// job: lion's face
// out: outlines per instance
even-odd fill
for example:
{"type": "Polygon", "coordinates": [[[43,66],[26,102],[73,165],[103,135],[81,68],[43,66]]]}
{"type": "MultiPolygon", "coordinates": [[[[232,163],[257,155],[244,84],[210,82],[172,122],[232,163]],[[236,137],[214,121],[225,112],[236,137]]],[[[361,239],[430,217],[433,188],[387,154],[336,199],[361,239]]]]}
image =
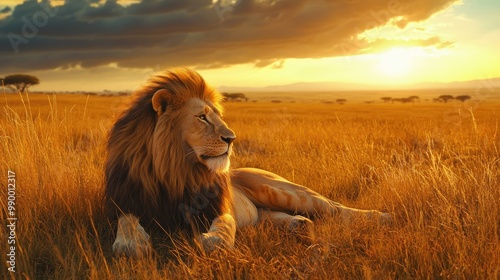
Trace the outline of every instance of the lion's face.
{"type": "Polygon", "coordinates": [[[235,134],[222,119],[221,114],[214,105],[203,101],[197,98],[189,99],[183,109],[183,138],[191,150],[187,153],[194,153],[199,161],[213,171],[227,171],[230,164],[230,157],[232,150],[232,143],[236,137],[235,134]]]}

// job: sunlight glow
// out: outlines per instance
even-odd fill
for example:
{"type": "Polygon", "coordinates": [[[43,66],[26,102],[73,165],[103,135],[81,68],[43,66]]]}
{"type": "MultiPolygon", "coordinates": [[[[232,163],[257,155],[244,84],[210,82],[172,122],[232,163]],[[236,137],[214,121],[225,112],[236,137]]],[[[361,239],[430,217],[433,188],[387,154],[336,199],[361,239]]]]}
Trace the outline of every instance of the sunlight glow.
{"type": "Polygon", "coordinates": [[[415,48],[394,48],[379,55],[378,58],[379,59],[378,70],[384,75],[390,77],[403,77],[407,75],[412,71],[415,57],[419,54],[419,50],[415,48]]]}

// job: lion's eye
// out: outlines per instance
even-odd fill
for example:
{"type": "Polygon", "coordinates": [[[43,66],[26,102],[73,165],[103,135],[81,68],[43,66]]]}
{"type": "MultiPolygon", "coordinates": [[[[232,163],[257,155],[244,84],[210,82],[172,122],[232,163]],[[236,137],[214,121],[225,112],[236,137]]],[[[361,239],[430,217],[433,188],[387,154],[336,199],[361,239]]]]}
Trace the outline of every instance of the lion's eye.
{"type": "Polygon", "coordinates": [[[208,123],[208,120],[205,114],[203,114],[198,116],[197,117],[197,118],[206,123],[208,123]]]}

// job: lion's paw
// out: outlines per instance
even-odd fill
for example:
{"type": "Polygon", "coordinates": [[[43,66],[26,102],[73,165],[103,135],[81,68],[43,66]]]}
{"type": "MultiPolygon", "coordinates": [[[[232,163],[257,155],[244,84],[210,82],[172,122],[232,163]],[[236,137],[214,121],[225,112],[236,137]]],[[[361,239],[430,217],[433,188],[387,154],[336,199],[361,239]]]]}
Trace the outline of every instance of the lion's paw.
{"type": "Polygon", "coordinates": [[[124,256],[135,259],[139,259],[144,258],[148,256],[152,253],[152,249],[150,241],[149,242],[150,237],[144,230],[140,225],[132,236],[118,236],[113,244],[113,254],[116,256],[124,256]]]}
{"type": "Polygon", "coordinates": [[[233,248],[234,244],[226,240],[221,236],[215,233],[204,233],[199,236],[199,239],[203,248],[206,252],[210,252],[215,250],[219,248],[233,248]]]}
{"type": "Polygon", "coordinates": [[[314,241],[316,236],[314,223],[309,219],[305,217],[298,215],[291,217],[286,226],[286,227],[288,231],[297,235],[297,236],[306,238],[307,240],[314,241]]]}
{"type": "Polygon", "coordinates": [[[389,213],[381,212],[380,215],[379,220],[382,225],[386,225],[391,224],[394,222],[394,216],[389,213]]]}

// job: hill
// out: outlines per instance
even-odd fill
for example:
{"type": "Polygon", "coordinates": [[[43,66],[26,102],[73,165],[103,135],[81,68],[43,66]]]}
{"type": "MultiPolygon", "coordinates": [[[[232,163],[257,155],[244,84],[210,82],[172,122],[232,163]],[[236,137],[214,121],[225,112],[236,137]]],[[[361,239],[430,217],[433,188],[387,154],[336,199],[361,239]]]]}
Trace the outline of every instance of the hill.
{"type": "Polygon", "coordinates": [[[393,91],[416,90],[430,90],[437,89],[441,90],[446,89],[468,89],[485,88],[489,89],[494,88],[500,88],[500,77],[492,78],[482,79],[460,82],[430,83],[423,83],[401,86],[385,86],[356,83],[324,82],[300,82],[282,85],[276,85],[261,87],[249,87],[227,86],[221,86],[217,88],[222,92],[315,92],[350,91],[377,91],[388,90],[393,91]]]}

